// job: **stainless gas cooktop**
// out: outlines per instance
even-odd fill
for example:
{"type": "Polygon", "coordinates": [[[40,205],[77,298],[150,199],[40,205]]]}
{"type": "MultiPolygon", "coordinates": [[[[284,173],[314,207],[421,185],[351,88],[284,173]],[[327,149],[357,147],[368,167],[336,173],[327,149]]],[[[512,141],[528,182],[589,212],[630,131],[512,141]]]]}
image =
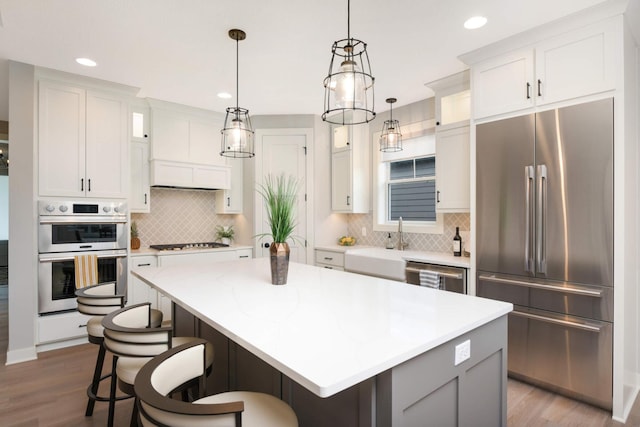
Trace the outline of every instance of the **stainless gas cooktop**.
{"type": "Polygon", "coordinates": [[[174,251],[187,250],[208,249],[213,248],[228,247],[229,245],[217,242],[204,242],[200,243],[188,243],[172,244],[150,245],[150,248],[155,249],[162,251],[174,251]]]}

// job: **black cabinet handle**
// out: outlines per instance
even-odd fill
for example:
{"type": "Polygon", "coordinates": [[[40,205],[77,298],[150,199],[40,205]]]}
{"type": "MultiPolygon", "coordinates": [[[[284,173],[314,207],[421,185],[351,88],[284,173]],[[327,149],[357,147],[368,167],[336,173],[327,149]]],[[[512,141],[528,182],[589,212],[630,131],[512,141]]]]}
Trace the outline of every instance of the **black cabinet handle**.
{"type": "Polygon", "coordinates": [[[263,246],[265,248],[269,248],[270,246],[270,244],[268,243],[264,243],[263,246]]]}
{"type": "Polygon", "coordinates": [[[537,80],[538,92],[538,96],[542,96],[541,91],[541,85],[542,83],[540,79],[537,80]]]}
{"type": "Polygon", "coordinates": [[[350,196],[347,196],[347,204],[346,202],[347,206],[350,206],[350,196]]]}
{"type": "Polygon", "coordinates": [[[435,193],[437,193],[437,203],[440,203],[440,196],[439,198],[440,194],[440,191],[439,190],[435,193]]]}
{"type": "Polygon", "coordinates": [[[90,193],[91,189],[91,179],[88,179],[88,190],[90,193]]]}
{"type": "Polygon", "coordinates": [[[227,200],[227,207],[230,207],[230,197],[228,197],[227,200]]]}
{"type": "Polygon", "coordinates": [[[146,206],[148,202],[147,201],[147,193],[145,193],[144,196],[144,203],[146,206]]]}
{"type": "Polygon", "coordinates": [[[137,268],[138,267],[150,266],[152,264],[148,263],[144,263],[142,264],[137,264],[137,268]]]}
{"type": "Polygon", "coordinates": [[[84,191],[84,178],[81,178],[81,191],[84,191]]]}
{"type": "Polygon", "coordinates": [[[530,99],[531,98],[530,94],[530,90],[531,86],[529,82],[527,82],[526,85],[526,99],[530,99]]]}

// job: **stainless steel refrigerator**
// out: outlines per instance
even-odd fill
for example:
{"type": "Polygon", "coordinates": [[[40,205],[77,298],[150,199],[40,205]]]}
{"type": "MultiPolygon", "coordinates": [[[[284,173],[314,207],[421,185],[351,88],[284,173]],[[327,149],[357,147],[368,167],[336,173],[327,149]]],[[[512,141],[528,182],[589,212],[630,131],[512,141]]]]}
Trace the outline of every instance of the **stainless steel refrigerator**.
{"type": "Polygon", "coordinates": [[[508,371],[512,376],[596,405],[610,409],[612,403],[613,265],[613,98],[478,125],[476,129],[477,153],[477,203],[476,207],[477,295],[512,302],[515,310],[509,315],[508,371]]]}

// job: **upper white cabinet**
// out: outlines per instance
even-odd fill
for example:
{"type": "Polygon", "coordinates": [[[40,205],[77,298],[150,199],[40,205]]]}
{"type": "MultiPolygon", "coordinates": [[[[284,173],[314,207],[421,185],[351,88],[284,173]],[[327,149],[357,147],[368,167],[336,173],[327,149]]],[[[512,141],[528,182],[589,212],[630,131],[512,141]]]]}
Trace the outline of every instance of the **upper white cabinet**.
{"type": "Polygon", "coordinates": [[[128,193],[128,101],[122,96],[53,81],[39,80],[38,120],[39,192],[40,196],[55,196],[125,198],[128,193]]]}
{"type": "Polygon", "coordinates": [[[445,130],[438,130],[436,134],[436,211],[441,213],[452,212],[468,212],[470,208],[470,165],[469,148],[470,138],[469,125],[445,130]]]}
{"type": "Polygon", "coordinates": [[[615,88],[616,59],[617,55],[615,33],[610,22],[595,24],[557,36],[518,51],[514,51],[487,59],[472,65],[473,82],[474,116],[477,119],[525,109],[607,91],[615,88]]]}
{"type": "Polygon", "coordinates": [[[130,158],[131,164],[131,177],[130,186],[129,209],[132,213],[150,213],[150,205],[149,156],[149,143],[144,141],[132,141],[130,158]]]}
{"type": "Polygon", "coordinates": [[[368,213],[370,209],[370,156],[368,132],[366,126],[341,126],[333,129],[332,135],[331,190],[332,210],[336,212],[355,213],[368,213]]]}
{"type": "Polygon", "coordinates": [[[220,150],[221,136],[220,132],[224,124],[224,115],[217,113],[155,100],[150,100],[151,110],[151,125],[153,140],[151,147],[151,160],[158,160],[173,161],[206,165],[225,165],[225,158],[219,155],[220,150]]]}
{"type": "Polygon", "coordinates": [[[149,213],[151,201],[150,198],[150,177],[149,154],[149,109],[146,103],[139,102],[132,106],[131,112],[130,178],[129,208],[132,213],[149,213]]]}
{"type": "Polygon", "coordinates": [[[231,180],[229,189],[220,190],[216,192],[216,213],[221,214],[239,214],[243,212],[243,159],[239,158],[227,158],[227,164],[231,169],[231,180]]]}

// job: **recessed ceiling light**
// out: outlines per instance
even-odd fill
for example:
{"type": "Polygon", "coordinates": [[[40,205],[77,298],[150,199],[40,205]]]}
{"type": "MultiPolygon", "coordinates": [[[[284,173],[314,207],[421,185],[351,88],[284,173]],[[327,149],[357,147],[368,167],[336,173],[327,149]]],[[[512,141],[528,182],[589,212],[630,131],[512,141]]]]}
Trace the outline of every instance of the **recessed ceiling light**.
{"type": "Polygon", "coordinates": [[[217,94],[218,97],[222,99],[228,99],[232,98],[232,95],[230,93],[226,92],[221,92],[217,94]]]}
{"type": "Polygon", "coordinates": [[[90,67],[94,67],[98,64],[96,62],[88,58],[76,58],[76,62],[84,66],[90,67]]]}
{"type": "Polygon", "coordinates": [[[467,29],[476,29],[484,26],[487,22],[487,18],[482,16],[474,16],[465,21],[464,26],[467,29]]]}

